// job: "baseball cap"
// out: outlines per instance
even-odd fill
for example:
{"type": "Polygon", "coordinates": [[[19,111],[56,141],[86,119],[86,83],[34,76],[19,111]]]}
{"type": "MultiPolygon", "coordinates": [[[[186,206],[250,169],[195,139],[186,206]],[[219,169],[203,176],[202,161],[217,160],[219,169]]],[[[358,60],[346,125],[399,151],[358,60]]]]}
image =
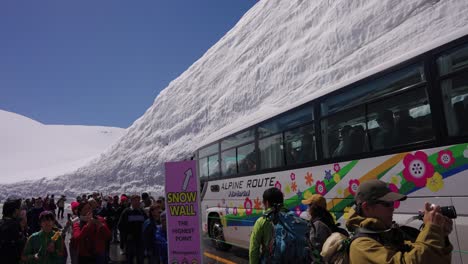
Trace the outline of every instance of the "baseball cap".
{"type": "Polygon", "coordinates": [[[406,200],[407,196],[399,193],[393,192],[389,189],[386,183],[380,180],[369,180],[360,184],[357,190],[356,195],[356,202],[360,203],[366,201],[366,202],[373,201],[385,201],[389,202],[396,201],[401,201],[406,200]]]}
{"type": "Polygon", "coordinates": [[[315,204],[321,207],[326,209],[327,208],[326,204],[326,200],[325,199],[322,195],[318,194],[312,194],[308,199],[302,200],[302,204],[306,205],[315,204]]]}

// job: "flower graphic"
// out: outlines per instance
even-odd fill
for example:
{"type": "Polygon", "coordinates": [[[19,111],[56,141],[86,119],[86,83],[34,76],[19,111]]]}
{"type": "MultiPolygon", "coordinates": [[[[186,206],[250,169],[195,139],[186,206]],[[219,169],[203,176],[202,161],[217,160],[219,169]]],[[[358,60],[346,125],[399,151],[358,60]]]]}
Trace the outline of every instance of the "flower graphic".
{"type": "Polygon", "coordinates": [[[296,193],[298,197],[298,199],[302,199],[302,194],[303,194],[300,190],[299,188],[297,192],[298,193],[296,193]]]}
{"type": "Polygon", "coordinates": [[[289,194],[291,191],[290,185],[288,184],[286,184],[285,190],[285,194],[289,194]]]}
{"type": "Polygon", "coordinates": [[[297,176],[293,173],[290,174],[290,178],[293,182],[294,181],[296,177],[297,176]]]}
{"type": "Polygon", "coordinates": [[[341,179],[340,175],[337,173],[335,173],[333,177],[333,179],[335,183],[339,183],[339,182],[341,179]]]}
{"type": "Polygon", "coordinates": [[[282,184],[278,181],[277,180],[274,187],[280,190],[281,190],[282,185],[280,185],[282,184]]]}
{"type": "Polygon", "coordinates": [[[262,204],[258,196],[254,201],[254,209],[259,210],[263,209],[262,208],[262,204]]]}
{"type": "Polygon", "coordinates": [[[244,204],[246,215],[248,215],[252,214],[252,201],[248,198],[250,197],[246,197],[244,204]]]}
{"type": "Polygon", "coordinates": [[[349,218],[349,210],[352,208],[348,207],[346,207],[342,210],[344,211],[343,218],[346,220],[350,219],[349,218]]]}
{"type": "Polygon", "coordinates": [[[344,198],[344,190],[341,186],[337,188],[336,191],[337,198],[344,198]]]}
{"type": "Polygon", "coordinates": [[[293,181],[291,185],[291,188],[293,192],[296,192],[297,190],[297,184],[293,181]]]}
{"type": "MultiPolygon", "coordinates": [[[[388,186],[389,189],[393,192],[399,193],[399,190],[397,186],[392,183],[391,182],[388,186]]],[[[396,208],[394,209],[399,208],[400,204],[400,201],[395,201],[394,204],[394,208],[396,208]]]]}
{"type": "Polygon", "coordinates": [[[311,195],[312,197],[312,193],[308,190],[306,191],[305,191],[303,195],[304,195],[303,198],[306,199],[310,198],[311,195]]]}
{"type": "Polygon", "coordinates": [[[296,216],[300,216],[302,212],[300,206],[296,206],[294,211],[295,211],[296,216]]]}
{"type": "Polygon", "coordinates": [[[307,173],[305,177],[304,177],[306,181],[306,184],[309,186],[311,186],[313,182],[313,180],[312,173],[308,172],[307,173]]]}
{"type": "Polygon", "coordinates": [[[241,205],[238,210],[238,214],[239,216],[243,216],[245,211],[244,207],[241,205]]]}
{"type": "Polygon", "coordinates": [[[222,204],[225,204],[225,199],[223,197],[222,201],[222,204]]]}
{"type": "Polygon", "coordinates": [[[333,165],[335,166],[333,168],[335,172],[339,172],[341,168],[339,164],[337,163],[333,165]]]}
{"type": "Polygon", "coordinates": [[[455,157],[454,159],[452,151],[448,150],[442,150],[438,152],[438,156],[437,160],[438,164],[442,165],[445,168],[449,168],[455,161],[455,157]]]}
{"type": "Polygon", "coordinates": [[[399,189],[401,186],[401,180],[402,180],[400,176],[398,175],[393,175],[390,179],[390,183],[391,183],[398,187],[399,189]]]}
{"type": "Polygon", "coordinates": [[[226,206],[225,211],[227,216],[229,213],[229,206],[226,206]]]}
{"type": "Polygon", "coordinates": [[[428,162],[427,154],[421,151],[417,151],[414,155],[408,154],[403,158],[403,163],[405,167],[403,171],[403,175],[405,179],[414,183],[418,187],[424,187],[426,184],[427,178],[431,177],[434,173],[434,169],[433,165],[428,162]]]}
{"type": "Polygon", "coordinates": [[[321,194],[319,195],[324,195],[326,192],[327,191],[325,185],[323,181],[317,181],[316,184],[315,189],[316,193],[321,194]]]}
{"type": "Polygon", "coordinates": [[[238,214],[238,209],[239,208],[235,207],[233,209],[233,214],[236,215],[238,214]]]}
{"type": "Polygon", "coordinates": [[[355,196],[358,188],[360,184],[359,180],[357,179],[351,179],[349,182],[349,184],[348,189],[350,193],[354,196],[355,196]]]}
{"type": "Polygon", "coordinates": [[[427,179],[427,183],[426,185],[431,191],[436,192],[444,188],[444,184],[442,175],[437,172],[435,172],[433,176],[431,178],[427,179]]]}
{"type": "Polygon", "coordinates": [[[328,181],[330,181],[332,179],[332,175],[331,170],[325,170],[324,173],[325,171],[325,176],[324,178],[328,181]]]}

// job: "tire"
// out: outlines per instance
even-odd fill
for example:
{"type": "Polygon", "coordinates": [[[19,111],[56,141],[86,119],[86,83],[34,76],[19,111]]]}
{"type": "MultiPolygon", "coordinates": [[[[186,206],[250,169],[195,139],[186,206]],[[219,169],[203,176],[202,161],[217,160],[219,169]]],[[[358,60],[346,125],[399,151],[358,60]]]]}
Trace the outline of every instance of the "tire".
{"type": "Polygon", "coordinates": [[[226,251],[230,249],[231,247],[232,246],[226,243],[224,238],[223,227],[219,218],[213,218],[210,222],[210,232],[209,232],[213,246],[217,249],[222,251],[226,251]]]}

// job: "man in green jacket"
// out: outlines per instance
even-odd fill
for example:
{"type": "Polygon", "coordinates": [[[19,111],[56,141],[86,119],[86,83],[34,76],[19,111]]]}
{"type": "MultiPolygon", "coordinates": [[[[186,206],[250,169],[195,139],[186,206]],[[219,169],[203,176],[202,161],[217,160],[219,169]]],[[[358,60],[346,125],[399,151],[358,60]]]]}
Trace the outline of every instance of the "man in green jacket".
{"type": "Polygon", "coordinates": [[[351,243],[350,250],[350,263],[380,263],[451,263],[451,252],[453,248],[449,241],[448,236],[452,230],[453,226],[452,220],[442,215],[439,206],[433,206],[428,203],[425,204],[424,219],[424,226],[414,242],[405,240],[401,230],[393,223],[394,202],[404,200],[408,197],[404,195],[390,191],[385,182],[378,180],[369,180],[361,184],[358,189],[356,195],[356,210],[351,209],[349,218],[346,225],[349,231],[353,232],[359,228],[366,230],[375,231],[376,233],[358,237],[351,243]]]}
{"type": "MultiPolygon", "coordinates": [[[[266,217],[259,217],[255,223],[251,235],[250,239],[249,256],[249,264],[256,264],[260,263],[261,258],[264,254],[272,249],[274,241],[273,239],[274,233],[274,227],[271,221],[266,217]]],[[[272,187],[274,188],[267,189],[263,194],[263,204],[266,210],[271,210],[272,206],[283,204],[283,193],[279,189],[272,187]]]]}

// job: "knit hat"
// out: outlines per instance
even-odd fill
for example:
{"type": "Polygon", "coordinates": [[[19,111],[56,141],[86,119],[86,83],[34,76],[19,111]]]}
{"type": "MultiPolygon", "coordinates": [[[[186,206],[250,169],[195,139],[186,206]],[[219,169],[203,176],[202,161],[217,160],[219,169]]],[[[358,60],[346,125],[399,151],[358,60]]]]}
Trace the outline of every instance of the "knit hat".
{"type": "Polygon", "coordinates": [[[306,205],[315,204],[325,209],[327,208],[326,201],[324,197],[322,195],[318,194],[312,194],[308,199],[302,200],[302,204],[306,205]]]}
{"type": "Polygon", "coordinates": [[[71,203],[71,210],[74,211],[76,210],[79,205],[79,202],[74,201],[72,202],[71,203]]]}

